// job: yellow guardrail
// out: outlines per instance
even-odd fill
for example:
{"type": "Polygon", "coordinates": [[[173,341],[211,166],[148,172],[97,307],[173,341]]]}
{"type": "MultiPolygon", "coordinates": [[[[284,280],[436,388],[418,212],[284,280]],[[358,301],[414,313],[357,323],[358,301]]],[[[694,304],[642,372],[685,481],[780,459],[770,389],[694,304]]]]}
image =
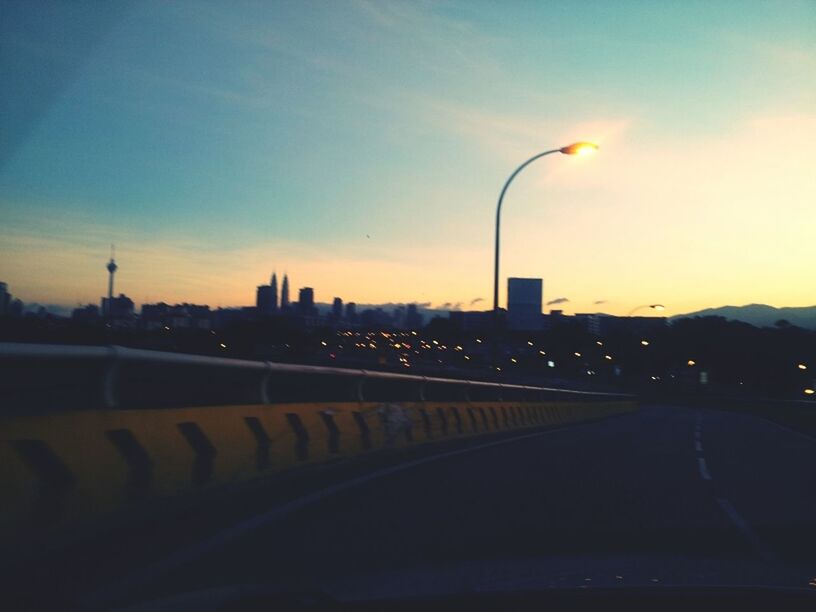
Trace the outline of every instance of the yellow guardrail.
{"type": "Polygon", "coordinates": [[[0,548],[13,555],[23,546],[36,547],[117,513],[137,509],[160,498],[175,497],[210,487],[252,480],[301,466],[388,449],[498,431],[564,424],[635,410],[633,401],[599,401],[591,402],[447,402],[343,403],[252,405],[142,410],[90,410],[32,416],[0,417],[0,484],[4,499],[0,513],[0,548]]]}

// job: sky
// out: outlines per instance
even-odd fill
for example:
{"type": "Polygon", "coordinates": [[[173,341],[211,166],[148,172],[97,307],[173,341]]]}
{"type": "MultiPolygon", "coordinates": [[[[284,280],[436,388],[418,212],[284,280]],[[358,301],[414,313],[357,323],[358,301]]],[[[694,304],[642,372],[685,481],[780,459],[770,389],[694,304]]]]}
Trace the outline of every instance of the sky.
{"type": "Polygon", "coordinates": [[[160,301],[205,303],[214,306],[253,305],[256,286],[288,272],[292,287],[314,286],[317,301],[461,303],[463,308],[488,308],[492,298],[494,212],[501,185],[516,167],[533,154],[584,139],[601,145],[596,156],[550,155],[526,168],[509,188],[502,213],[502,276],[543,277],[545,300],[568,312],[626,313],[640,304],[663,302],[669,315],[727,304],[765,303],[777,306],[816,305],[816,146],[816,2],[685,1],[397,2],[360,0],[270,2],[11,2],[0,8],[0,278],[23,301],[68,305],[95,302],[106,292],[110,244],[116,244],[116,288],[139,303],[160,301]]]}

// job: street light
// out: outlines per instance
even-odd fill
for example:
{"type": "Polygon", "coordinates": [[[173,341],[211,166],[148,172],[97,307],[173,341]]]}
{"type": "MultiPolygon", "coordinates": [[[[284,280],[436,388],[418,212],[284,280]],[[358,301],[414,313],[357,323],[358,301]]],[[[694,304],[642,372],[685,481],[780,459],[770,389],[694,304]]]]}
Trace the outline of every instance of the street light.
{"type": "Polygon", "coordinates": [[[587,142],[578,142],[556,149],[546,151],[533,156],[518,167],[510,176],[507,180],[499,196],[496,214],[495,233],[494,276],[494,285],[493,306],[494,316],[497,316],[499,308],[499,272],[500,240],[500,217],[503,200],[506,192],[509,186],[513,180],[523,169],[534,161],[545,156],[556,153],[561,153],[567,155],[585,155],[594,152],[598,149],[598,145],[587,142]]]}
{"type": "Polygon", "coordinates": [[[636,312],[642,309],[647,308],[657,311],[661,311],[665,309],[665,306],[661,304],[648,304],[644,305],[638,306],[630,311],[627,316],[632,316],[636,312]]]}

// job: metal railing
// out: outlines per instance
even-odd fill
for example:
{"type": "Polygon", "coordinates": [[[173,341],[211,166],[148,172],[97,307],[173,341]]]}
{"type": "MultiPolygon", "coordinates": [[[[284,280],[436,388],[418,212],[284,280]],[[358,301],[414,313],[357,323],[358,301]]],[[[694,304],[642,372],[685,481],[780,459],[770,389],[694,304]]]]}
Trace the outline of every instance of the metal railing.
{"type": "Polygon", "coordinates": [[[451,400],[480,401],[593,400],[630,399],[631,395],[481,381],[453,379],[386,372],[213,357],[110,346],[89,346],[0,343],[0,404],[3,412],[53,411],[86,408],[146,408],[236,404],[265,404],[304,401],[397,401],[451,400]]]}

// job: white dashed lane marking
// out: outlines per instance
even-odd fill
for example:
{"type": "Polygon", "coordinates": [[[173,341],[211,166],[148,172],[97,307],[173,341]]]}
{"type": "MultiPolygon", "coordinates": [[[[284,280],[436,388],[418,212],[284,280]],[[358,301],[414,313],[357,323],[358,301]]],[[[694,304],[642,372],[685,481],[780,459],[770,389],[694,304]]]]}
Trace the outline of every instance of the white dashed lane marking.
{"type": "MultiPolygon", "coordinates": [[[[775,562],[778,558],[774,553],[760,538],[753,530],[747,522],[739,513],[729,500],[723,497],[716,497],[717,503],[743,537],[751,546],[757,556],[767,562],[775,562]]],[[[707,481],[713,481],[705,459],[701,442],[701,416],[697,415],[694,434],[695,450],[698,454],[697,459],[698,467],[701,477],[707,481]]]]}
{"type": "Polygon", "coordinates": [[[729,518],[734,525],[751,545],[757,555],[763,560],[767,562],[775,562],[777,559],[776,555],[767,547],[729,501],[725,498],[717,498],[716,501],[729,518]]]}
{"type": "Polygon", "coordinates": [[[701,476],[704,480],[713,480],[707,466],[705,459],[702,457],[697,457],[699,471],[701,476]]]}

